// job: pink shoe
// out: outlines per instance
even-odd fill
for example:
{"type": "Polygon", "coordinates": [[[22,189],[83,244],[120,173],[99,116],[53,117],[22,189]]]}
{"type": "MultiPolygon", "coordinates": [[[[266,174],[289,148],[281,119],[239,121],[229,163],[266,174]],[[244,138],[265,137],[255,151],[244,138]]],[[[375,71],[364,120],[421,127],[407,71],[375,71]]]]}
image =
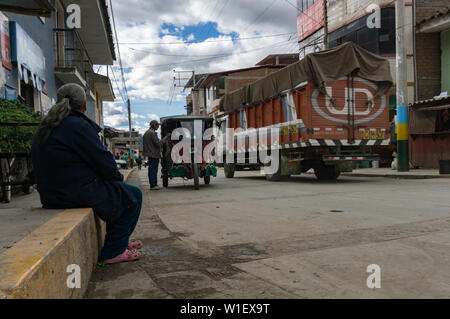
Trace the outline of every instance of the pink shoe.
{"type": "Polygon", "coordinates": [[[129,242],[127,249],[131,250],[135,249],[133,250],[141,249],[143,246],[143,244],[141,240],[133,240],[129,242]]]}
{"type": "Polygon", "coordinates": [[[106,260],[103,262],[106,264],[112,264],[137,260],[142,256],[142,254],[136,250],[132,250],[126,249],[122,254],[112,259],[106,260]]]}

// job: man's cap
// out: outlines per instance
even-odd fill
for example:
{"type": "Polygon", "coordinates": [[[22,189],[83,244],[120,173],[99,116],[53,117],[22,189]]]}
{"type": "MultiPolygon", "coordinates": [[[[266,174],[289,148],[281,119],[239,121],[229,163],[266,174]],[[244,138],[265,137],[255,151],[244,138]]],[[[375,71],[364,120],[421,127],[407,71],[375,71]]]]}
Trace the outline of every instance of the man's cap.
{"type": "Polygon", "coordinates": [[[150,123],[150,126],[159,125],[161,124],[157,121],[155,119],[154,121],[153,119],[150,123]]]}

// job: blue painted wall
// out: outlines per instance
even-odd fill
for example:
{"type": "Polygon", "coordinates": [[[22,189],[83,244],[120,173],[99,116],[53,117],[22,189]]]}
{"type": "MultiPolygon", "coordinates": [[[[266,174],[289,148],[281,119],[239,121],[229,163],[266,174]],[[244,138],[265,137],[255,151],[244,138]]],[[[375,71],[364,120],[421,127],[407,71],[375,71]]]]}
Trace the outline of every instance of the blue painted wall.
{"type": "MultiPolygon", "coordinates": [[[[45,18],[45,23],[42,23],[41,19],[37,17],[17,14],[6,12],[2,12],[8,17],[10,21],[16,21],[31,38],[40,46],[44,53],[46,66],[45,77],[47,89],[47,96],[56,100],[56,92],[58,87],[62,85],[62,84],[59,80],[55,78],[54,71],[55,56],[54,45],[54,34],[53,30],[55,26],[54,13],[52,14],[52,18],[45,18]]],[[[13,65],[12,71],[6,70],[5,68],[7,85],[16,88],[17,86],[17,65],[13,65]]],[[[52,6],[55,0],[51,0],[52,6]]]]}

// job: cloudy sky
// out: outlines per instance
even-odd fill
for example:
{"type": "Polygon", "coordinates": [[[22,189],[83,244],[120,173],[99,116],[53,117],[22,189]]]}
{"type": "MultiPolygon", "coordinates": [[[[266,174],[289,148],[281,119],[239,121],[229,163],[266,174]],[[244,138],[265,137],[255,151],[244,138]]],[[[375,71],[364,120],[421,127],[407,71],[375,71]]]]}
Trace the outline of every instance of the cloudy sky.
{"type": "MultiPolygon", "coordinates": [[[[207,73],[253,66],[269,54],[297,52],[295,0],[207,0],[112,0],[118,38],[129,96],[131,100],[133,127],[144,133],[150,120],[172,115],[185,114],[185,93],[179,84],[184,85],[191,74],[185,73],[174,88],[174,71],[189,71],[193,70],[197,73],[207,73]]],[[[128,128],[127,111],[122,99],[126,97],[121,80],[119,67],[117,62],[114,71],[116,80],[111,76],[116,96],[116,103],[105,103],[104,118],[105,125],[117,128],[128,128]]],[[[104,66],[100,72],[106,73],[104,66]]]]}

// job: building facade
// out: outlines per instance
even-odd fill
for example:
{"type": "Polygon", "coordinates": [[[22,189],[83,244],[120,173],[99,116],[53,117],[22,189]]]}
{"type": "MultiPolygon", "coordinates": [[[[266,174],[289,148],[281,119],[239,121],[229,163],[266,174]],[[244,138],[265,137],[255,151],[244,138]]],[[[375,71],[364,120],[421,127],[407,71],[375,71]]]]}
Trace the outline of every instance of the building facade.
{"type": "Polygon", "coordinates": [[[246,85],[254,82],[265,77],[270,74],[279,70],[292,63],[298,61],[298,54],[278,54],[276,55],[270,55],[265,58],[252,67],[240,69],[207,74],[196,75],[195,82],[193,76],[187,84],[185,88],[192,88],[191,93],[187,98],[187,115],[206,115],[214,117],[220,116],[220,100],[222,96],[246,85]]]}
{"type": "MultiPolygon", "coordinates": [[[[389,0],[297,0],[298,12],[297,22],[298,30],[300,59],[310,52],[317,52],[327,48],[333,48],[347,41],[351,41],[368,50],[389,60],[391,64],[392,75],[395,83],[396,78],[396,42],[395,1],[389,0]]],[[[418,100],[429,98],[440,93],[441,71],[441,59],[440,54],[441,34],[423,34],[417,30],[417,22],[435,13],[447,8],[450,3],[446,0],[412,0],[405,2],[404,10],[405,14],[405,39],[407,58],[407,80],[408,94],[407,101],[411,103],[418,100]]],[[[395,84],[390,93],[390,106],[393,111],[396,107],[396,91],[395,84]]]]}
{"type": "Polygon", "coordinates": [[[19,99],[37,111],[46,114],[51,107],[56,101],[56,93],[58,88],[67,83],[76,83],[85,88],[87,96],[87,116],[103,127],[103,101],[115,101],[111,83],[108,77],[98,74],[94,70],[94,65],[112,65],[115,59],[115,54],[108,12],[105,0],[51,0],[43,2],[50,4],[51,8],[48,12],[39,13],[33,6],[43,3],[42,1],[23,1],[22,10],[12,9],[1,7],[5,10],[0,14],[1,30],[1,51],[2,65],[0,69],[0,97],[8,99],[19,99]],[[67,21],[69,14],[66,6],[71,4],[76,4],[80,6],[81,20],[81,25],[79,29],[69,28],[67,21]]]}
{"type": "Polygon", "coordinates": [[[418,56],[419,100],[410,106],[410,138],[411,162],[413,166],[428,168],[438,168],[440,161],[450,160],[450,33],[450,7],[439,11],[427,11],[428,16],[420,16],[417,26],[417,38],[422,47],[418,48],[418,56]]]}
{"type": "Polygon", "coordinates": [[[132,150],[135,157],[139,157],[142,153],[143,146],[142,143],[142,137],[138,131],[132,130],[131,138],[130,137],[129,131],[120,130],[116,130],[109,128],[110,131],[114,133],[110,134],[109,132],[108,147],[112,152],[115,156],[122,156],[132,150]]]}
{"type": "MultiPolygon", "coordinates": [[[[418,106],[410,109],[410,116],[415,122],[410,124],[410,133],[415,132],[411,135],[410,144],[410,157],[414,166],[436,168],[438,164],[437,159],[443,156],[442,145],[446,145],[434,142],[442,139],[446,133],[439,131],[439,137],[430,135],[436,128],[432,125],[425,130],[419,119],[433,118],[438,123],[439,114],[448,114],[441,110],[446,105],[441,105],[438,100],[445,96],[445,92],[450,90],[450,66],[448,49],[450,36],[449,27],[444,21],[448,18],[448,9],[450,5],[449,0],[406,0],[404,6],[405,20],[404,26],[407,61],[407,103],[418,106]],[[427,105],[437,106],[439,110],[430,109],[424,114],[427,105]],[[435,144],[433,152],[428,148],[435,144]],[[435,96],[440,96],[437,101],[433,101],[435,96]],[[426,99],[426,103],[420,102],[426,99]]],[[[396,113],[396,6],[396,2],[391,0],[297,0],[298,14],[297,23],[298,27],[300,59],[310,52],[317,52],[327,48],[333,48],[347,41],[351,41],[371,52],[384,57],[390,61],[392,76],[394,84],[389,93],[390,117],[392,121],[396,113]]]]}
{"type": "Polygon", "coordinates": [[[324,4],[323,0],[297,0],[297,25],[299,49],[299,58],[303,59],[307,54],[321,51],[325,49],[325,38],[324,36],[325,32],[324,28],[325,24],[324,13],[324,4]]]}
{"type": "Polygon", "coordinates": [[[441,92],[448,91],[450,94],[450,75],[449,71],[450,63],[448,50],[450,33],[448,30],[448,25],[444,24],[438,28],[433,25],[439,25],[440,21],[448,19],[448,8],[450,8],[450,3],[446,0],[416,0],[417,9],[416,10],[416,19],[417,23],[416,28],[417,78],[418,82],[417,93],[417,101],[429,99],[439,95],[441,92]],[[440,16],[433,18],[436,15],[440,16]]]}

